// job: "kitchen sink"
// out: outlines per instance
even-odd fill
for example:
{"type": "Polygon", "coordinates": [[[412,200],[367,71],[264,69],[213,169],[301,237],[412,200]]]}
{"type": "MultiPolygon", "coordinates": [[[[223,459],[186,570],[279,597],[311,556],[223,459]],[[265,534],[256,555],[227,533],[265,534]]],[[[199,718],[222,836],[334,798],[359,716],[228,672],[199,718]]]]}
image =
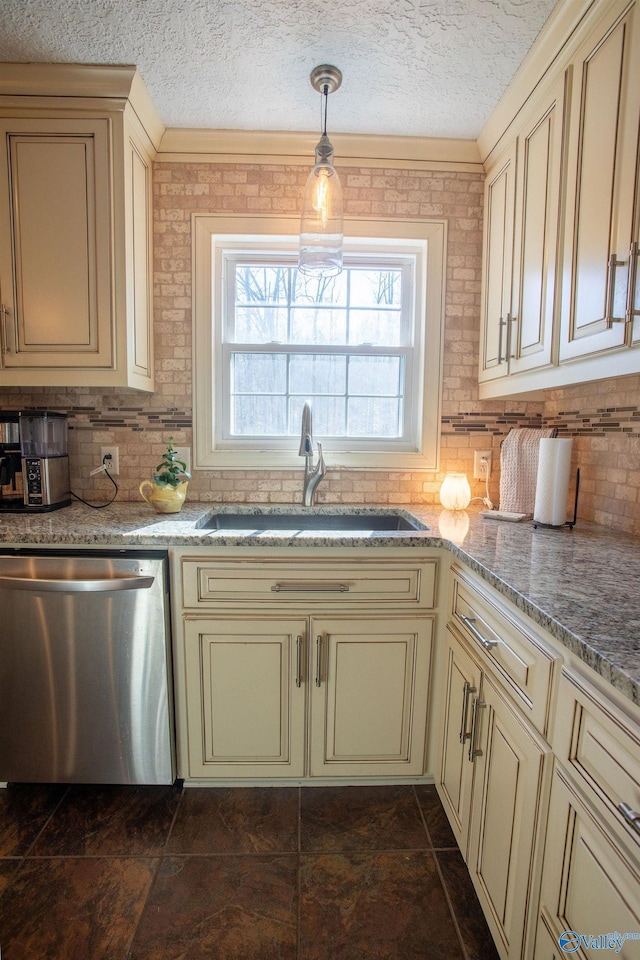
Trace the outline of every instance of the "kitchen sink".
{"type": "Polygon", "coordinates": [[[353,532],[413,531],[429,529],[416,518],[402,512],[393,511],[383,512],[324,512],[306,511],[277,513],[215,512],[207,514],[197,522],[196,526],[201,529],[242,531],[243,533],[282,530],[296,532],[319,532],[330,531],[353,532]]]}

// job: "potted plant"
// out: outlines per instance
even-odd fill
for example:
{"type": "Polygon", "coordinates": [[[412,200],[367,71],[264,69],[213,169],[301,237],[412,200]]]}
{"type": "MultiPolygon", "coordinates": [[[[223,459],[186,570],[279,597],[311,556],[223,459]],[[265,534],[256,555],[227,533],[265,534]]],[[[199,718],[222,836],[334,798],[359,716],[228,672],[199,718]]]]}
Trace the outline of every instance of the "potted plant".
{"type": "Polygon", "coordinates": [[[167,448],[163,455],[162,460],[156,467],[152,475],[153,481],[146,480],[141,483],[139,488],[141,496],[158,512],[165,513],[174,513],[180,511],[185,500],[188,485],[191,475],[186,468],[186,463],[179,459],[177,450],[173,446],[173,437],[169,435],[167,448]],[[148,495],[144,492],[147,486],[152,489],[148,495]]]}

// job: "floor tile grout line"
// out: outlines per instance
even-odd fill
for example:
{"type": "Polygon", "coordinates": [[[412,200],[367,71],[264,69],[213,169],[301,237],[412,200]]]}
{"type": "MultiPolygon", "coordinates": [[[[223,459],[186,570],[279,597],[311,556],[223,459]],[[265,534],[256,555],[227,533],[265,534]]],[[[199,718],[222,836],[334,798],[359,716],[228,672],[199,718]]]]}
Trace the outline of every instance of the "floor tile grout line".
{"type": "Polygon", "coordinates": [[[26,859],[37,842],[69,794],[72,788],[71,785],[67,785],[58,802],[54,807],[50,814],[23,855],[26,859]]]}
{"type": "Polygon", "coordinates": [[[183,785],[180,789],[178,799],[171,823],[167,832],[164,843],[162,846],[162,853],[164,854],[172,834],[175,823],[182,804],[185,793],[183,785]]]}
{"type": "Polygon", "coordinates": [[[152,878],[139,916],[131,937],[130,938],[126,950],[125,957],[130,957],[132,948],[134,944],[143,919],[145,915],[150,898],[156,884],[158,876],[160,872],[163,858],[158,856],[158,861],[153,872],[152,878]]]}
{"type": "Polygon", "coordinates": [[[434,849],[434,858],[438,874],[447,904],[449,908],[453,923],[461,948],[463,960],[469,960],[469,957],[463,935],[459,925],[457,916],[452,899],[451,899],[448,888],[443,875],[437,852],[434,849]]]}
{"type": "Polygon", "coordinates": [[[433,843],[430,832],[427,825],[426,820],[422,806],[418,797],[416,787],[414,783],[412,787],[414,798],[418,808],[419,815],[426,833],[427,838],[431,848],[433,851],[433,843]]]}
{"type": "Polygon", "coordinates": [[[302,956],[302,878],[301,873],[302,851],[302,787],[298,787],[298,833],[297,856],[297,893],[296,916],[297,929],[296,930],[296,960],[300,960],[302,956]]]}

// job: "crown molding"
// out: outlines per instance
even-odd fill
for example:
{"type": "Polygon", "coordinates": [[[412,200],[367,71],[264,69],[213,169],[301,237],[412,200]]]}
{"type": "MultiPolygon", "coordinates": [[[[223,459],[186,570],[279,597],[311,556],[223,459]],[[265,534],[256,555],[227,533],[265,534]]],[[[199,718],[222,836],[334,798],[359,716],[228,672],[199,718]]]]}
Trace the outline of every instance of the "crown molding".
{"type": "MultiPolygon", "coordinates": [[[[156,160],[171,162],[195,162],[232,163],[237,162],[278,163],[309,165],[312,161],[318,134],[277,131],[208,130],[181,128],[169,128],[164,132],[156,160]]],[[[336,165],[360,164],[425,169],[441,169],[445,167],[473,172],[482,172],[482,165],[477,143],[472,140],[440,139],[345,134],[331,133],[331,140],[334,147],[336,165]]]]}
{"type": "Polygon", "coordinates": [[[97,103],[110,110],[119,109],[123,110],[127,101],[141,121],[156,150],[159,145],[165,129],[145,84],[136,67],[132,65],[101,65],[54,63],[0,63],[0,96],[5,98],[5,104],[27,106],[23,98],[35,101],[28,106],[48,106],[60,110],[66,99],[81,100],[95,110],[97,103]]]}
{"type": "Polygon", "coordinates": [[[614,0],[560,0],[517,70],[512,80],[480,133],[477,143],[482,160],[485,163],[514,120],[543,80],[551,75],[557,76],[567,63],[588,27],[602,15],[614,0]]]}

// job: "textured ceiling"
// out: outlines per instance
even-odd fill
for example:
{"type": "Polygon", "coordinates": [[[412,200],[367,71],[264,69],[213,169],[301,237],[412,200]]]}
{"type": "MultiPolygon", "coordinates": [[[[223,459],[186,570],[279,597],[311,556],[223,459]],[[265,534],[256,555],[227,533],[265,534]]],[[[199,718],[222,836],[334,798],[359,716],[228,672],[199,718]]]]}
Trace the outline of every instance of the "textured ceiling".
{"type": "Polygon", "coordinates": [[[223,129],[313,131],[320,126],[320,97],[309,84],[310,69],[322,62],[335,63],[344,73],[342,88],[330,97],[328,132],[475,138],[554,7],[557,0],[0,0],[0,61],[70,62],[137,65],[166,126],[223,129]]]}

